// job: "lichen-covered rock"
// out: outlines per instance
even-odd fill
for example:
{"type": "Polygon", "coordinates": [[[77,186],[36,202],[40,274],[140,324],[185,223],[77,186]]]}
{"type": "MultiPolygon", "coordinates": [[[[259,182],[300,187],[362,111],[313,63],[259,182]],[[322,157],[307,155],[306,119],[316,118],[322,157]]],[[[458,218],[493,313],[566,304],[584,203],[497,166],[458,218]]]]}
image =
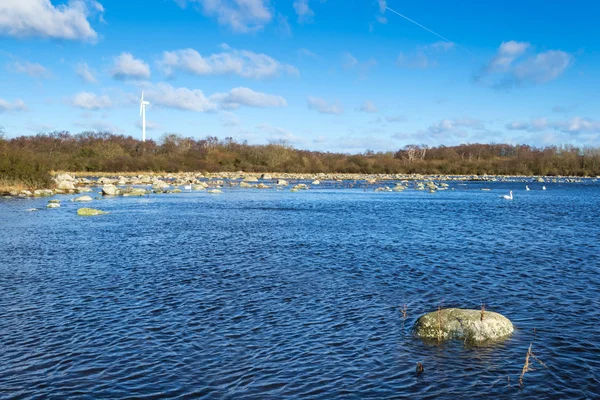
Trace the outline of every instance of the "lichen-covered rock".
{"type": "Polygon", "coordinates": [[[44,189],[38,189],[33,192],[33,196],[36,197],[49,197],[54,195],[53,191],[52,190],[44,189]]]}
{"type": "Polygon", "coordinates": [[[83,196],[79,197],[73,199],[74,202],[86,202],[93,201],[92,197],[85,195],[87,196],[83,196]]]}
{"type": "Polygon", "coordinates": [[[240,188],[251,188],[254,186],[244,181],[243,181],[241,182],[240,183],[240,188]]]}
{"type": "Polygon", "coordinates": [[[104,195],[111,196],[115,196],[119,194],[119,190],[115,185],[111,184],[105,184],[102,189],[102,194],[104,195]]]}
{"type": "Polygon", "coordinates": [[[74,190],[75,188],[73,182],[69,181],[60,181],[57,186],[58,189],[65,190],[74,190]]]}
{"type": "Polygon", "coordinates": [[[123,195],[125,197],[140,197],[149,194],[149,192],[142,188],[128,188],[123,195]]]}
{"type": "Polygon", "coordinates": [[[248,182],[258,182],[258,178],[254,176],[248,176],[244,178],[243,181],[248,182]]]}
{"type": "Polygon", "coordinates": [[[438,340],[459,339],[474,342],[479,342],[502,339],[508,337],[513,331],[513,326],[510,320],[498,313],[488,311],[484,311],[482,318],[482,310],[476,309],[464,309],[450,308],[436,311],[423,315],[416,321],[414,329],[415,335],[423,339],[434,339],[438,340]]]}
{"type": "Polygon", "coordinates": [[[107,214],[109,213],[101,210],[89,208],[81,208],[77,210],[77,215],[82,216],[94,216],[107,214]]]}
{"type": "Polygon", "coordinates": [[[51,209],[56,208],[60,208],[60,204],[58,203],[48,203],[46,207],[51,209]]]}
{"type": "Polygon", "coordinates": [[[211,189],[210,191],[209,189],[207,193],[214,194],[222,194],[223,192],[221,190],[217,189],[211,189]]]}

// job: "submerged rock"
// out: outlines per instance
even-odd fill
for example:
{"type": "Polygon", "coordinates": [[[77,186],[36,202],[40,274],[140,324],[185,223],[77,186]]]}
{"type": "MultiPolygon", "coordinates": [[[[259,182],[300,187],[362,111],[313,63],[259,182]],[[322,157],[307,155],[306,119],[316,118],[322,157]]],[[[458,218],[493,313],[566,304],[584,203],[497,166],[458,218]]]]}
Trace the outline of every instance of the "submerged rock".
{"type": "Polygon", "coordinates": [[[60,204],[58,203],[48,203],[46,207],[51,209],[54,208],[60,208],[60,204]]]}
{"type": "Polygon", "coordinates": [[[482,310],[478,309],[464,309],[450,308],[436,311],[421,316],[415,323],[414,331],[417,336],[423,339],[434,339],[439,340],[458,339],[475,342],[481,342],[491,340],[497,340],[505,338],[511,335],[514,329],[510,320],[500,314],[484,310],[482,318],[482,310]]]}
{"type": "Polygon", "coordinates": [[[107,214],[109,213],[101,210],[89,208],[81,208],[77,210],[77,215],[82,216],[94,216],[107,214]]]}
{"type": "Polygon", "coordinates": [[[222,194],[223,192],[221,190],[217,189],[211,189],[210,191],[209,189],[207,193],[214,194],[222,194]]]}
{"type": "Polygon", "coordinates": [[[73,199],[74,202],[86,202],[93,201],[92,197],[85,195],[87,196],[83,196],[79,197],[73,199]]]}

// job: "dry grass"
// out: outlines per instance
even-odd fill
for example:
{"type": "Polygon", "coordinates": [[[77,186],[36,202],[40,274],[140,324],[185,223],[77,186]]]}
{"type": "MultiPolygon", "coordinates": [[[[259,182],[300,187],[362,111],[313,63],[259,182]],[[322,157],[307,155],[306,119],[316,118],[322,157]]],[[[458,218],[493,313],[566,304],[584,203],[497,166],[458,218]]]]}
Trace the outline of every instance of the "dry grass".
{"type": "Polygon", "coordinates": [[[407,304],[404,304],[400,309],[401,314],[402,313],[403,318],[404,322],[407,318],[407,304]]]}
{"type": "Polygon", "coordinates": [[[8,193],[14,191],[30,190],[29,189],[29,187],[23,183],[19,182],[16,182],[12,180],[0,179],[0,193],[8,193]]]}
{"type": "Polygon", "coordinates": [[[481,316],[480,320],[483,321],[486,307],[484,303],[482,301],[481,306],[481,316]]]}
{"type": "Polygon", "coordinates": [[[521,374],[519,378],[519,387],[523,388],[524,384],[523,382],[523,378],[526,373],[534,370],[531,366],[530,362],[530,358],[534,359],[539,363],[546,368],[548,367],[543,363],[543,362],[538,359],[536,355],[532,353],[532,343],[530,343],[526,357],[525,362],[523,366],[521,374]]]}

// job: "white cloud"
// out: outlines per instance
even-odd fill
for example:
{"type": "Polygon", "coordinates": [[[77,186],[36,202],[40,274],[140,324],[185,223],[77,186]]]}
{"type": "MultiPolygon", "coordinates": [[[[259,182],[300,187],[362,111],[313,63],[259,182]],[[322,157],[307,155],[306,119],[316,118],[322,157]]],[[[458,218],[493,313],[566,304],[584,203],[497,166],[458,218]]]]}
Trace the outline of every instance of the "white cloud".
{"type": "Polygon", "coordinates": [[[278,13],[277,18],[278,28],[277,28],[279,33],[283,36],[288,37],[292,35],[292,32],[291,27],[288,21],[288,17],[278,13]]]}
{"type": "Polygon", "coordinates": [[[76,71],[77,75],[81,78],[84,83],[98,83],[93,71],[90,69],[87,63],[79,63],[76,67],[76,71]]]}
{"type": "Polygon", "coordinates": [[[110,108],[113,104],[109,97],[105,95],[100,96],[93,93],[83,91],[74,96],[71,101],[71,105],[75,107],[80,108],[91,110],[96,110],[110,108]]]}
{"type": "Polygon", "coordinates": [[[71,0],[67,4],[53,5],[50,0],[1,0],[0,5],[0,35],[16,37],[31,37],[35,36],[49,38],[75,40],[96,40],[98,35],[91,26],[88,18],[95,14],[102,14],[104,10],[102,5],[94,0],[71,0]]]}
{"type": "Polygon", "coordinates": [[[242,87],[232,89],[229,93],[217,93],[211,96],[210,95],[210,100],[220,104],[223,109],[236,109],[242,106],[261,108],[280,107],[287,107],[287,102],[283,97],[264,93],[256,92],[248,88],[242,87]]]}
{"type": "Polygon", "coordinates": [[[314,14],[313,10],[309,7],[309,0],[295,0],[293,3],[294,10],[298,16],[298,23],[308,23],[312,22],[312,18],[314,14]]]}
{"type": "Polygon", "coordinates": [[[163,53],[163,58],[159,63],[167,74],[171,75],[176,71],[181,71],[198,75],[236,75],[247,78],[259,79],[275,77],[283,74],[296,75],[300,74],[294,66],[283,64],[269,56],[265,54],[260,54],[249,51],[232,50],[211,55],[207,57],[203,57],[200,53],[193,49],[182,49],[163,53]]]}
{"type": "Polygon", "coordinates": [[[448,132],[460,127],[465,127],[475,129],[483,129],[484,127],[483,123],[479,120],[475,119],[463,118],[465,119],[445,119],[431,125],[428,129],[428,132],[436,134],[448,132]]]}
{"type": "Polygon", "coordinates": [[[435,66],[437,64],[434,62],[430,62],[430,61],[427,55],[425,55],[423,51],[417,51],[417,53],[413,55],[406,55],[402,52],[400,52],[396,62],[397,66],[405,68],[416,69],[425,69],[431,66],[435,66]]]}
{"type": "MultiPolygon", "coordinates": [[[[149,130],[155,130],[160,128],[159,124],[149,120],[146,120],[146,129],[149,130]]],[[[141,119],[138,119],[135,124],[135,127],[142,129],[142,123],[141,119]]]]}
{"type": "Polygon", "coordinates": [[[78,121],[74,122],[74,125],[85,129],[100,132],[105,132],[118,134],[124,132],[121,128],[106,121],[100,120],[94,120],[90,121],[78,121]]]}
{"type": "Polygon", "coordinates": [[[17,100],[13,103],[10,102],[1,98],[0,99],[0,113],[6,112],[21,111],[26,111],[29,109],[28,108],[22,100],[17,100]]]}
{"type": "Polygon", "coordinates": [[[447,51],[452,49],[455,47],[455,43],[451,42],[443,41],[439,41],[425,47],[427,48],[439,51],[447,51]]]}
{"type": "Polygon", "coordinates": [[[379,9],[381,13],[385,13],[387,6],[387,1],[385,0],[378,0],[378,3],[379,9]]]}
{"type": "Polygon", "coordinates": [[[455,48],[455,44],[453,42],[440,41],[424,46],[419,46],[414,53],[407,54],[400,52],[396,62],[397,66],[404,68],[417,69],[424,69],[437,66],[437,62],[434,57],[438,53],[448,51],[455,48]]]}
{"type": "Polygon", "coordinates": [[[550,130],[573,134],[588,133],[600,133],[600,121],[587,118],[577,117],[573,117],[573,118],[561,121],[550,121],[545,118],[536,118],[529,121],[517,121],[511,122],[506,125],[506,129],[513,130],[536,132],[550,130]]]}
{"type": "Polygon", "coordinates": [[[299,144],[305,142],[305,140],[301,138],[296,136],[291,132],[283,128],[271,125],[272,124],[264,123],[256,126],[255,128],[260,131],[269,135],[267,139],[270,141],[282,141],[299,144]]]}
{"type": "Polygon", "coordinates": [[[226,127],[236,127],[240,126],[240,118],[234,113],[226,111],[224,111],[220,113],[219,123],[220,121],[221,126],[226,127]]]}
{"type": "Polygon", "coordinates": [[[556,50],[550,50],[535,54],[527,54],[531,47],[530,43],[510,41],[501,44],[495,56],[475,75],[474,80],[478,83],[497,88],[506,88],[525,85],[546,83],[559,77],[573,62],[573,57],[564,51],[556,50]]]}
{"type": "Polygon", "coordinates": [[[272,20],[273,15],[269,9],[270,0],[175,0],[182,8],[189,4],[193,4],[197,5],[205,16],[217,18],[218,24],[228,26],[235,32],[241,33],[254,32],[261,29],[272,20]]]}
{"type": "Polygon", "coordinates": [[[354,55],[349,52],[345,52],[342,57],[342,67],[346,70],[354,70],[358,71],[360,75],[365,76],[369,71],[373,67],[377,65],[377,61],[372,58],[367,61],[362,62],[357,59],[354,55]]]}
{"type": "Polygon", "coordinates": [[[393,116],[386,116],[385,119],[386,121],[391,123],[396,122],[404,122],[407,120],[406,116],[402,115],[397,115],[393,116]]]}
{"type": "Polygon", "coordinates": [[[339,102],[331,103],[326,102],[324,99],[312,97],[308,97],[307,104],[308,109],[317,111],[324,114],[334,114],[338,115],[343,114],[344,111],[343,108],[339,102]]]}
{"type": "Polygon", "coordinates": [[[207,98],[201,90],[196,89],[194,90],[183,87],[177,88],[165,83],[159,83],[154,85],[147,85],[145,95],[147,100],[151,102],[151,106],[154,105],[186,111],[205,112],[216,111],[217,105],[207,98]]]}
{"type": "Polygon", "coordinates": [[[361,106],[359,110],[359,111],[369,113],[377,113],[378,111],[378,109],[376,105],[371,101],[367,100],[361,106]]]}
{"type": "Polygon", "coordinates": [[[311,58],[316,60],[320,60],[321,58],[319,55],[305,48],[301,48],[298,50],[298,54],[303,57],[306,57],[311,58]]]}
{"type": "Polygon", "coordinates": [[[15,62],[9,65],[9,69],[15,72],[29,75],[30,77],[47,79],[52,77],[51,72],[45,67],[38,63],[32,63],[27,61],[25,62],[15,62]]]}
{"type": "Polygon", "coordinates": [[[132,54],[124,52],[119,56],[114,58],[114,65],[111,71],[112,77],[119,80],[134,79],[146,79],[150,78],[150,66],[142,60],[134,58],[132,54]]]}

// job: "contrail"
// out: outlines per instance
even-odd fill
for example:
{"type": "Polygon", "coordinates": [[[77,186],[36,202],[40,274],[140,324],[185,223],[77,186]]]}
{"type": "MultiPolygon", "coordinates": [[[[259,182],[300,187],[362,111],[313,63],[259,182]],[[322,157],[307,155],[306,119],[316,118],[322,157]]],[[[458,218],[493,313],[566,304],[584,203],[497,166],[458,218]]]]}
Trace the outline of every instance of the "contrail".
{"type": "Polygon", "coordinates": [[[412,23],[433,34],[447,42],[450,43],[463,50],[478,58],[481,58],[469,50],[461,46],[455,42],[448,39],[443,36],[424,26],[415,21],[400,13],[386,6],[386,9],[407,20],[412,23]]]}

